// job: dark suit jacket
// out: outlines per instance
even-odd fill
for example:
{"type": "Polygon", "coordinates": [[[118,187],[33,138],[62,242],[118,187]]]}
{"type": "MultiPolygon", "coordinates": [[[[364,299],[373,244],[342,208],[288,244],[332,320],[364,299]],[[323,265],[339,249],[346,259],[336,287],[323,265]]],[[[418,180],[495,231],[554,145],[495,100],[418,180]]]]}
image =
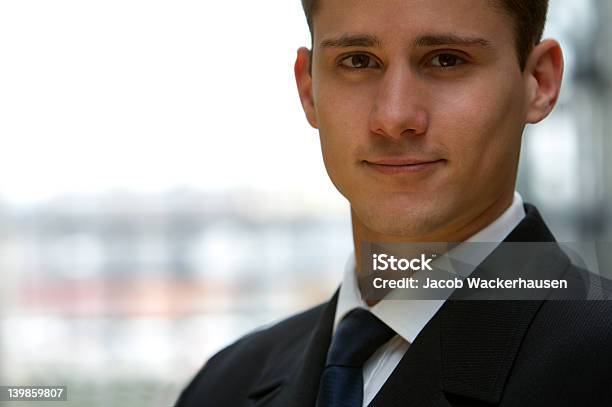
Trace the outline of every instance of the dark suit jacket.
{"type": "MultiPolygon", "coordinates": [[[[417,337],[370,406],[435,406],[439,407],[460,406],[556,406],[612,406],[612,301],[562,301],[540,300],[518,301],[466,301],[448,300],[417,337]]],[[[315,405],[319,381],[330,341],[337,297],[337,293],[330,301],[272,326],[244,337],[212,357],[183,392],[177,403],[177,407],[273,407],[310,407],[315,405]]],[[[505,240],[509,242],[547,242],[555,240],[534,206],[526,205],[526,217],[505,240]]],[[[575,271],[566,256],[558,253],[540,261],[539,265],[557,270],[560,276],[575,271]]]]}

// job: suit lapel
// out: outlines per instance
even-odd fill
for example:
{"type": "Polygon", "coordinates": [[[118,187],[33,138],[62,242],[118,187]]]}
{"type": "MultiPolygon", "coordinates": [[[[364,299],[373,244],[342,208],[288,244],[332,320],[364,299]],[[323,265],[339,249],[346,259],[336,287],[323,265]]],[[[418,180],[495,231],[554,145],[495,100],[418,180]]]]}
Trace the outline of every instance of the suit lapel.
{"type": "MultiPolygon", "coordinates": [[[[445,393],[474,399],[489,403],[497,403],[501,400],[504,388],[525,335],[544,300],[502,300],[480,301],[456,301],[451,299],[463,297],[459,289],[444,306],[440,314],[442,374],[442,385],[445,393]]],[[[553,235],[546,226],[536,208],[525,204],[526,217],[503,242],[521,244],[521,255],[510,257],[503,249],[495,250],[474,272],[475,277],[494,278],[500,275],[508,277],[513,275],[513,271],[522,270],[522,276],[529,275],[529,270],[538,270],[538,278],[560,278],[568,270],[571,263],[563,251],[555,245],[522,245],[521,242],[555,242],[553,235]]],[[[493,298],[504,298],[500,295],[493,298]]]]}
{"type": "Polygon", "coordinates": [[[542,301],[450,301],[440,316],[440,325],[442,372],[442,389],[446,393],[478,400],[489,403],[499,403],[505,384],[529,324],[539,309],[542,301]]]}
{"type": "Polygon", "coordinates": [[[286,348],[282,354],[270,361],[269,365],[263,368],[263,373],[260,379],[252,388],[249,393],[249,397],[253,402],[253,407],[311,407],[315,405],[320,379],[324,366],[331,338],[337,301],[338,291],[336,291],[332,298],[325,306],[316,324],[312,329],[312,333],[302,341],[297,342],[291,346],[286,348]]]}
{"type": "MultiPolygon", "coordinates": [[[[542,304],[542,300],[516,301],[501,300],[479,301],[461,301],[456,298],[465,298],[461,290],[457,290],[419,334],[385,384],[370,405],[371,407],[450,406],[446,397],[464,401],[475,400],[487,403],[497,403],[501,400],[504,388],[522,341],[532,321],[542,304]]],[[[505,242],[554,242],[554,238],[533,205],[525,205],[526,217],[505,240],[505,242]]],[[[542,257],[535,263],[527,258],[519,259],[510,266],[514,267],[522,265],[530,267],[546,267],[555,275],[563,273],[570,264],[567,258],[559,249],[548,256],[542,257]]],[[[490,275],[499,265],[495,250],[473,274],[490,275]]]]}

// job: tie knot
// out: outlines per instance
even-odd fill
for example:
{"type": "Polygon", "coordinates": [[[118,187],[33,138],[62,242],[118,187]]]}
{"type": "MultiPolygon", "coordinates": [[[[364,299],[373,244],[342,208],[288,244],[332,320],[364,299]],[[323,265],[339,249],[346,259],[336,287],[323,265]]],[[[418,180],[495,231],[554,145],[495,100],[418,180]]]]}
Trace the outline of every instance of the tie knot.
{"type": "Polygon", "coordinates": [[[333,337],[327,359],[326,366],[340,366],[361,367],[365,362],[378,348],[391,339],[395,332],[373,314],[365,309],[358,308],[352,311],[345,316],[339,324],[333,337]]]}

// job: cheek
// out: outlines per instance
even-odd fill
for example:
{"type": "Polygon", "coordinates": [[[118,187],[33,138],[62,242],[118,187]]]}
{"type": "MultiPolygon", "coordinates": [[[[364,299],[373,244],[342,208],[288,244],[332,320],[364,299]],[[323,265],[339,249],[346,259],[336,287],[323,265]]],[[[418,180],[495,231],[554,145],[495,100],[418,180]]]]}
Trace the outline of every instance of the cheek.
{"type": "Polygon", "coordinates": [[[327,86],[317,94],[316,111],[323,155],[327,169],[331,176],[350,168],[355,162],[356,158],[355,150],[363,143],[363,138],[367,136],[367,126],[368,110],[367,99],[355,91],[349,92],[345,90],[327,86]]]}
{"type": "Polygon", "coordinates": [[[324,81],[325,85],[317,86],[315,91],[316,97],[315,108],[319,120],[322,121],[324,126],[330,129],[352,129],[364,124],[367,120],[371,106],[372,97],[370,95],[372,92],[371,87],[360,85],[350,84],[343,84],[338,81],[332,79],[324,81]]]}
{"type": "Polygon", "coordinates": [[[447,147],[459,162],[459,171],[470,177],[476,174],[482,174],[485,178],[503,171],[507,171],[515,164],[520,144],[521,135],[524,124],[521,116],[523,111],[520,82],[496,77],[480,80],[477,85],[465,87],[444,100],[438,100],[436,106],[441,107],[435,114],[440,118],[439,122],[442,128],[433,130],[433,134],[441,134],[447,147]],[[492,83],[500,86],[492,87],[492,83]]]}

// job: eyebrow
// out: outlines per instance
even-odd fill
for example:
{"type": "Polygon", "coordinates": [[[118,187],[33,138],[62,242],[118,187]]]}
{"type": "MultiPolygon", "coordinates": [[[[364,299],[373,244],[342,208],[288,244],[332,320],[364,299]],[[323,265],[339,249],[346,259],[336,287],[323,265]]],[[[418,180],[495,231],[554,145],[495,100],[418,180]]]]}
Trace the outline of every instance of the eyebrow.
{"type": "Polygon", "coordinates": [[[321,48],[335,48],[358,47],[375,47],[379,48],[382,47],[382,41],[377,37],[373,35],[365,34],[345,34],[340,37],[322,40],[319,44],[321,48]]]}
{"type": "MultiPolygon", "coordinates": [[[[457,35],[452,33],[446,33],[442,34],[427,34],[419,36],[412,42],[412,46],[417,47],[424,47],[448,45],[479,46],[486,48],[492,48],[492,44],[488,41],[482,38],[457,35]]],[[[345,34],[336,38],[324,39],[319,44],[321,48],[337,48],[360,47],[369,47],[382,48],[382,42],[377,36],[368,34],[345,34]]]]}
{"type": "Polygon", "coordinates": [[[420,36],[413,42],[413,46],[418,47],[438,46],[445,45],[468,45],[466,46],[475,45],[487,48],[491,48],[492,44],[483,38],[462,36],[454,34],[437,34],[433,35],[424,35],[420,36]]]}

